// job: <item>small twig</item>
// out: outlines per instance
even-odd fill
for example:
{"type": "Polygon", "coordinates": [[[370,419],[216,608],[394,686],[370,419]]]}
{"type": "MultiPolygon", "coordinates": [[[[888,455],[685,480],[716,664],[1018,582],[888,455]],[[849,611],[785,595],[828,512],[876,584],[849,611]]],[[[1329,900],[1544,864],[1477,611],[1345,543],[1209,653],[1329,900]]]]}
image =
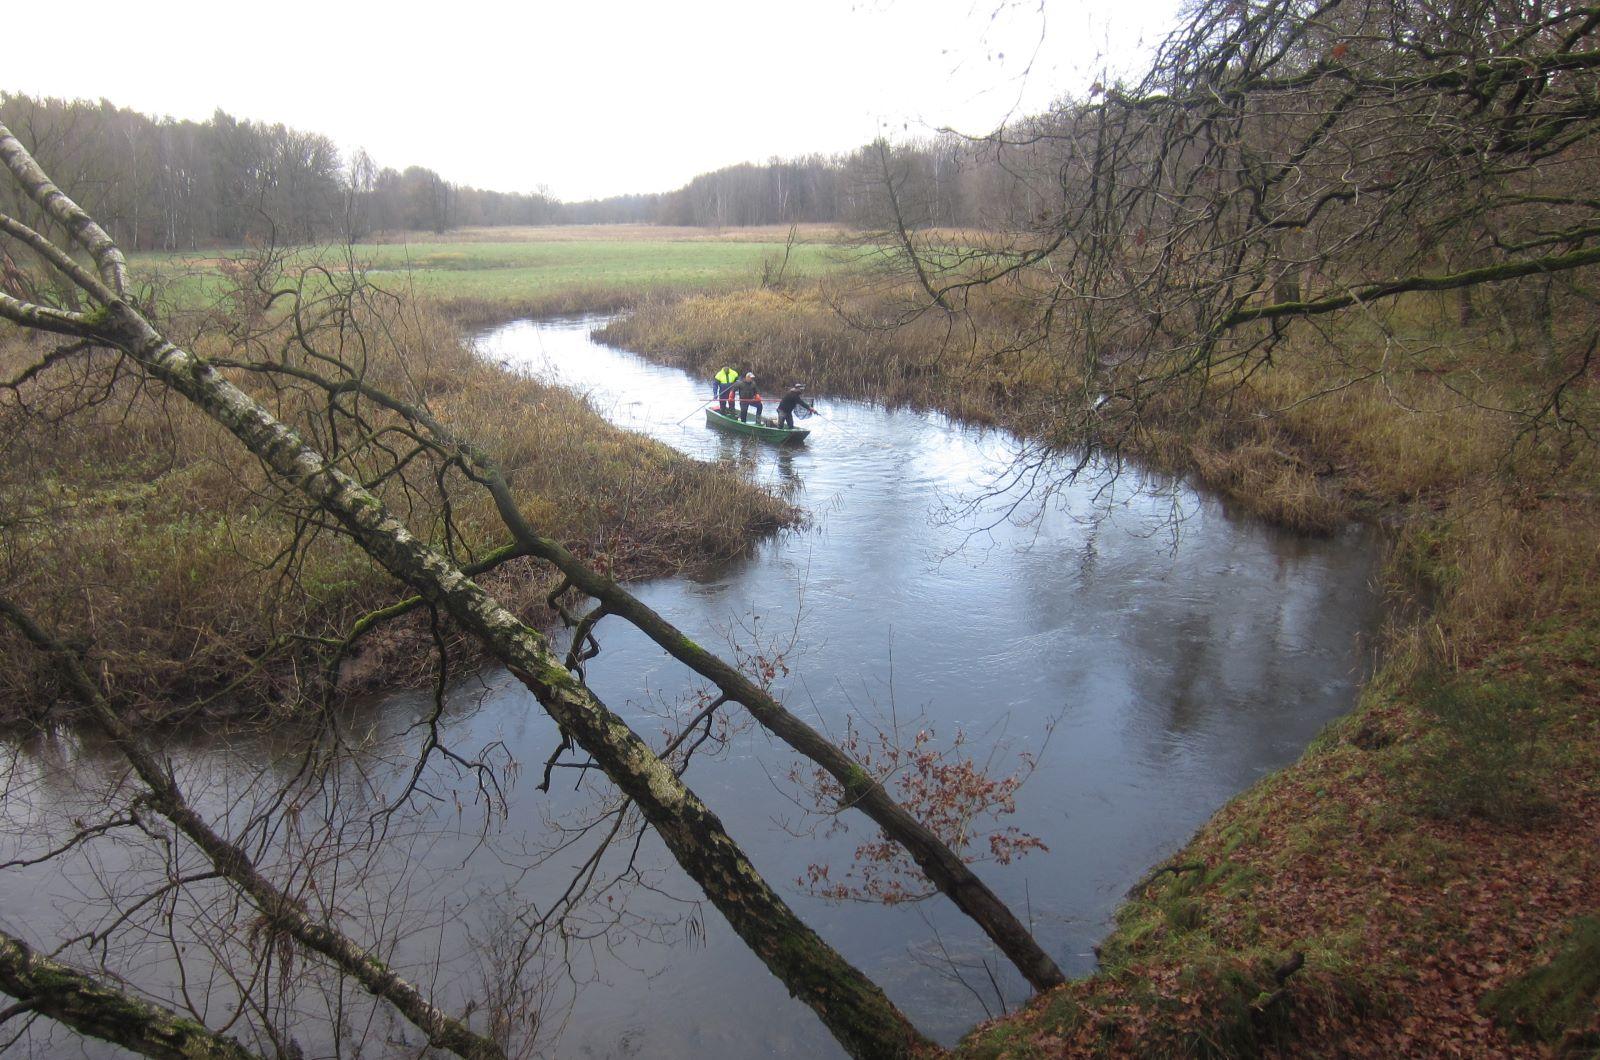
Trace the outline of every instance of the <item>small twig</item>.
{"type": "Polygon", "coordinates": [[[1157,881],[1163,874],[1170,873],[1176,876],[1188,872],[1201,871],[1207,868],[1205,862],[1190,862],[1164,865],[1156,868],[1143,877],[1126,892],[1126,896],[1132,898],[1137,897],[1148,887],[1157,881]]]}
{"type": "Polygon", "coordinates": [[[1278,988],[1256,1000],[1251,1006],[1252,1014],[1258,1017],[1262,1016],[1271,1008],[1284,1000],[1288,996],[1287,980],[1305,965],[1304,952],[1296,951],[1272,972],[1272,977],[1278,988]]]}

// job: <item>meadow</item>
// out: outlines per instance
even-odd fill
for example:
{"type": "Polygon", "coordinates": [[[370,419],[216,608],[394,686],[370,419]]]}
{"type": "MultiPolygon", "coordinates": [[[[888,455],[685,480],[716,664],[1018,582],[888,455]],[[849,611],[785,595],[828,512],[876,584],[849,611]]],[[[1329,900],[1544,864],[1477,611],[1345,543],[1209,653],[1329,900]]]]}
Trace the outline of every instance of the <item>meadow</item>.
{"type": "MultiPolygon", "coordinates": [[[[258,248],[130,256],[135,275],[187,345],[224,361],[288,342],[291,299],[279,298],[268,311],[263,292],[300,286],[312,328],[355,273],[400,298],[368,300],[357,325],[369,336],[364,371],[371,381],[419,397],[472,437],[490,439],[498,460],[517,472],[524,502],[542,527],[582,554],[604,555],[624,577],[652,575],[725,559],[795,517],[785,504],[754,486],[738,484],[734,506],[717,471],[613,428],[574,395],[480,362],[462,337],[463,326],[531,315],[619,308],[643,297],[729,292],[758,286],[782,271],[786,282],[847,267],[849,255],[836,230],[761,229],[723,232],[619,226],[473,230],[355,245],[287,248],[267,267],[258,248]]],[[[107,381],[110,402],[84,410],[53,390],[23,395],[44,402],[46,415],[22,402],[0,410],[10,461],[0,477],[0,496],[21,516],[13,528],[14,557],[0,576],[16,595],[49,601],[50,614],[87,622],[70,601],[73,569],[105,573],[94,620],[119,682],[159,716],[166,701],[205,700],[224,687],[232,709],[251,710],[287,697],[271,631],[287,621],[332,636],[387,600],[393,588],[359,555],[337,542],[318,542],[293,576],[308,593],[309,608],[290,611],[272,587],[277,574],[245,557],[278,552],[294,521],[261,500],[253,460],[214,455],[224,448],[204,418],[174,412],[116,374],[107,362],[90,373],[107,381]],[[109,459],[131,435],[143,440],[122,459],[109,459]],[[249,676],[236,683],[227,676],[242,665],[249,676]]],[[[379,652],[352,686],[362,688],[371,672],[401,686],[425,676],[403,659],[415,645],[401,635],[379,639],[379,652]]],[[[37,673],[15,641],[0,645],[15,680],[0,680],[0,721],[25,701],[37,673]]],[[[453,497],[455,527],[475,549],[499,545],[497,525],[478,502],[453,497]]],[[[517,605],[538,614],[546,582],[516,562],[491,581],[517,605]]],[[[37,339],[10,333],[0,343],[0,367],[12,378],[43,355],[37,339]]],[[[420,534],[438,533],[439,510],[412,504],[420,534]]]]}
{"type": "MultiPolygon", "coordinates": [[[[297,248],[284,251],[290,269],[319,266],[335,271],[362,270],[380,287],[454,308],[458,317],[485,318],[621,308],[644,296],[745,288],[782,278],[786,281],[817,277],[851,267],[856,255],[838,229],[815,226],[794,230],[778,227],[722,231],[628,225],[462,229],[442,238],[431,233],[412,233],[377,242],[297,248]]],[[[246,250],[132,254],[135,275],[153,287],[160,303],[183,308],[213,305],[231,287],[224,273],[246,250]]]]}

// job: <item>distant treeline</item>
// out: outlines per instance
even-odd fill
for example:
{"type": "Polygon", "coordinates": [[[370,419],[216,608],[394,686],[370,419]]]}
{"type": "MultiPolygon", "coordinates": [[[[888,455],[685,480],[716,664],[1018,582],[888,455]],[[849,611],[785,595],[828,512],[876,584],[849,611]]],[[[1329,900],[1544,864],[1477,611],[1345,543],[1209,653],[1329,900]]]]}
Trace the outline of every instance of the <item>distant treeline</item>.
{"type": "MultiPolygon", "coordinates": [[[[544,193],[490,191],[449,183],[430,168],[381,168],[362,150],[346,158],[329,136],[235,118],[219,110],[207,122],[155,118],[111,104],[0,94],[0,118],[126,249],[179,250],[267,239],[290,243],[367,238],[379,232],[409,230],[441,232],[464,226],[612,223],[729,226],[822,222],[869,228],[890,227],[897,216],[907,227],[984,225],[1025,219],[1036,201],[1014,151],[1003,160],[995,143],[948,136],[892,145],[871,143],[851,153],[738,165],[700,175],[680,190],[565,204],[544,193]]],[[[10,189],[0,192],[0,209],[27,217],[31,210],[10,189]]]]}
{"type": "MultiPolygon", "coordinates": [[[[67,190],[108,227],[121,245],[132,250],[174,250],[271,238],[286,243],[343,238],[361,239],[379,231],[405,229],[441,231],[460,225],[543,224],[559,220],[560,204],[547,195],[492,192],[450,184],[430,169],[413,166],[402,171],[378,167],[363,150],[346,159],[329,137],[284,126],[237,119],[219,109],[208,122],[154,118],[110,104],[0,94],[0,117],[67,190]]],[[[0,208],[25,215],[31,211],[14,189],[0,190],[0,208]]]]}
{"type": "Polygon", "coordinates": [[[948,134],[894,143],[874,142],[843,155],[814,155],[759,164],[744,163],[696,176],[684,188],[660,195],[633,196],[562,206],[567,220],[577,223],[631,221],[675,225],[716,227],[809,223],[833,223],[868,230],[893,227],[897,220],[908,228],[1008,226],[1027,223],[1043,209],[1059,169],[1050,150],[1034,134],[1057,119],[1051,116],[1030,120],[1026,129],[1005,139],[975,139],[948,134]]]}
{"type": "Polygon", "coordinates": [[[890,228],[898,220],[907,227],[982,227],[1025,221],[1039,209],[1030,150],[996,140],[978,140],[947,134],[895,143],[875,142],[843,155],[771,161],[763,165],[742,164],[697,176],[685,187],[662,197],[657,221],[668,224],[714,226],[830,222],[866,229],[890,228]]]}

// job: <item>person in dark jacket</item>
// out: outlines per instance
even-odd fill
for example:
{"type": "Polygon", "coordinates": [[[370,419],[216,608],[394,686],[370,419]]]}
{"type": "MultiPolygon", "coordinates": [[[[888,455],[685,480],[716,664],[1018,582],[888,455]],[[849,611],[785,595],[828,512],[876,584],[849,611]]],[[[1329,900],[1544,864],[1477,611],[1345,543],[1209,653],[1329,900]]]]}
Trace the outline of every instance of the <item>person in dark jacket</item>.
{"type": "Polygon", "coordinates": [[[737,389],[740,405],[740,422],[747,422],[747,414],[750,408],[754,406],[756,417],[756,422],[760,423],[764,405],[753,372],[747,372],[743,380],[738,383],[737,389]]]}
{"type": "Polygon", "coordinates": [[[779,427],[794,428],[794,411],[797,405],[805,407],[808,411],[815,413],[815,408],[803,399],[802,394],[805,388],[803,384],[795,383],[782,398],[777,406],[778,422],[779,427]]]}

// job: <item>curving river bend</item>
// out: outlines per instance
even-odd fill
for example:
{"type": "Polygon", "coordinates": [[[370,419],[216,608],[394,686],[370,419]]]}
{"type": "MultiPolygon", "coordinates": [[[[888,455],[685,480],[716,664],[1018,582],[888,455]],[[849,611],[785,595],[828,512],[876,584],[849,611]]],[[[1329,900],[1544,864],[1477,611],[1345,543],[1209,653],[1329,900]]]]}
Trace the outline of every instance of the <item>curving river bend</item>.
{"type": "MultiPolygon", "coordinates": [[[[1296,757],[1321,726],[1350,708],[1362,673],[1360,638],[1378,623],[1374,542],[1360,529],[1313,541],[1240,519],[1177,483],[1128,473],[1105,494],[1105,479],[1084,481],[1041,507],[1007,493],[963,511],[994,486],[1017,443],[1001,432],[966,429],[939,416],[811,396],[823,412],[805,448],[783,449],[709,430],[692,410],[704,399],[706,383],[591,340],[592,321],[511,324],[479,338],[485,355],[582,389],[612,421],[776,487],[811,514],[813,526],[761,546],[754,557],[706,579],[667,578],[637,588],[644,600],[706,644],[725,643],[727,630],[797,631],[786,701],[838,733],[848,710],[918,719],[948,738],[957,729],[1014,753],[1038,749],[1049,721],[1055,727],[1011,822],[1042,839],[1050,849],[984,873],[1004,899],[1031,917],[1038,935],[1071,975],[1093,969],[1093,949],[1126,889],[1235,793],[1296,757]]],[[[712,916],[706,945],[667,956],[665,975],[616,995],[587,991],[573,1020],[573,1052],[605,1056],[638,1039],[651,1055],[818,1055],[832,1047],[816,1024],[712,916]]],[[[803,916],[877,980],[922,1028],[948,1041],[986,1013],[971,993],[936,971],[934,938],[959,959],[992,958],[957,912],[941,900],[888,909],[813,901],[791,884],[787,892],[803,916]]],[[[768,777],[782,774],[791,756],[757,735],[740,755],[689,776],[771,881],[794,882],[820,854],[773,823],[794,816],[768,777]]],[[[594,682],[613,706],[639,699],[641,687],[681,684],[681,671],[652,646],[611,629],[594,682]]],[[[855,823],[850,834],[823,841],[838,866],[863,836],[855,823]]],[[[967,976],[983,994],[987,976],[973,969],[967,976]]]]}
{"type": "MultiPolygon", "coordinates": [[[[1236,792],[1295,758],[1323,724],[1349,709],[1364,671],[1361,639],[1378,624],[1374,542],[1360,529],[1313,541],[1231,517],[1220,503],[1152,475],[1084,480],[1040,505],[1011,493],[982,499],[1013,454],[1014,439],[923,413],[885,410],[812,393],[823,412],[806,447],[786,450],[708,430],[696,410],[707,384],[590,339],[595,319],[510,324],[477,337],[483,355],[582,390],[613,421],[778,489],[811,515],[807,528],[783,534],[710,576],[664,578],[633,587],[644,601],[708,647],[794,645],[776,688],[792,709],[838,735],[850,713],[969,738],[969,749],[1007,770],[1021,752],[1039,755],[1011,823],[1049,846],[1008,866],[979,869],[1070,974],[1085,974],[1123,892],[1236,792]]],[[[558,1056],[837,1056],[823,1027],[755,960],[653,842],[639,851],[649,887],[632,897],[637,912],[662,918],[653,943],[623,931],[584,951],[577,977],[556,984],[546,1047],[558,1056]]],[[[784,790],[794,755],[756,731],[740,734],[716,761],[696,762],[687,779],[804,919],[881,985],[924,1031],[947,1042],[1026,991],[962,916],[941,899],[889,907],[817,900],[796,883],[813,862],[842,869],[868,832],[864,818],[845,818],[846,831],[806,825],[784,790]]],[[[585,802],[560,775],[550,796],[534,790],[554,729],[520,684],[492,670],[456,685],[447,738],[460,750],[490,747],[521,764],[504,822],[488,840],[442,811],[411,831],[406,854],[371,873],[420,914],[379,928],[404,939],[411,972],[445,1003],[478,993],[470,955],[497,931],[489,912],[508,893],[536,893],[564,878],[580,855],[530,868],[521,841],[585,802]]],[[[11,840],[60,828],[116,780],[93,746],[52,743],[13,749],[16,783],[4,809],[11,840]]],[[[687,671],[626,625],[603,623],[589,683],[644,736],[659,733],[661,707],[695,685],[687,671]]],[[[0,874],[0,914],[9,928],[44,941],[83,921],[99,880],[116,879],[115,854],[92,863],[43,865],[0,874]]],[[[170,749],[194,795],[214,815],[238,814],[293,766],[292,745],[217,739],[170,749]]],[[[425,698],[406,694],[370,707],[359,719],[377,760],[404,778],[405,733],[426,708],[425,698]]],[[[112,1055],[63,1033],[45,1034],[39,1055],[112,1055]]],[[[396,1050],[414,1046],[398,1028],[378,1032],[396,1050]]],[[[156,948],[143,959],[177,966],[156,948]]]]}

